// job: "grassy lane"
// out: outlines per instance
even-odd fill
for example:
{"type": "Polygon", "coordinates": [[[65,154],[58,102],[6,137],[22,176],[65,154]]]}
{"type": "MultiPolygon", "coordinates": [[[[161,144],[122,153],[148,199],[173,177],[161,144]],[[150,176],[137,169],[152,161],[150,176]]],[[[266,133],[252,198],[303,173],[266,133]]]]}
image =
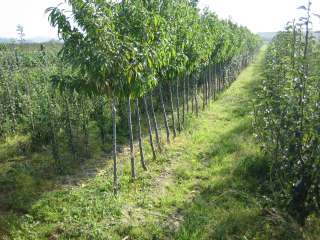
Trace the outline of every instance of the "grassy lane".
{"type": "MultiPolygon", "coordinates": [[[[254,140],[251,125],[252,100],[255,88],[259,84],[258,77],[263,52],[262,50],[254,64],[245,69],[236,82],[202,113],[199,118],[190,120],[185,130],[172,145],[167,147],[157,161],[149,163],[149,172],[144,172],[138,168],[139,177],[135,183],[130,183],[128,161],[122,161],[121,171],[120,193],[116,198],[112,194],[112,186],[109,165],[102,169],[97,176],[73,186],[65,187],[45,194],[34,202],[28,214],[18,216],[13,214],[0,218],[0,228],[3,232],[4,239],[172,239],[302,239],[300,234],[292,223],[286,223],[281,215],[264,207],[267,200],[263,186],[266,180],[267,166],[254,140]]],[[[127,160],[128,156],[119,159],[127,160]]]]}

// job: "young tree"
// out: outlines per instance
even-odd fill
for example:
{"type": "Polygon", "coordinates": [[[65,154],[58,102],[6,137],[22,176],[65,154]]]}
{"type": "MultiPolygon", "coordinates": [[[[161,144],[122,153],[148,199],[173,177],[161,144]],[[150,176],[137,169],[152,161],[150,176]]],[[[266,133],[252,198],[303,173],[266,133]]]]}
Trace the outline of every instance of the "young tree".
{"type": "Polygon", "coordinates": [[[23,44],[24,40],[25,42],[24,36],[25,38],[24,28],[23,26],[19,24],[18,26],[17,24],[16,31],[18,35],[18,40],[20,44],[23,44]]]}

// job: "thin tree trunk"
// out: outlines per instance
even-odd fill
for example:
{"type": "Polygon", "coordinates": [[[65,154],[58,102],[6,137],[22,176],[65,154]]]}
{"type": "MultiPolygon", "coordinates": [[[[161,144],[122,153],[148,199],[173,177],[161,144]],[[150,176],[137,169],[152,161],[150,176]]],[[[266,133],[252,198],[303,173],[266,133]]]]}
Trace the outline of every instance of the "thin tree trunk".
{"type": "Polygon", "coordinates": [[[224,91],[226,86],[226,64],[224,64],[223,67],[223,76],[222,87],[222,91],[224,91]]]}
{"type": "Polygon", "coordinates": [[[86,159],[90,158],[89,143],[89,133],[87,123],[84,123],[82,127],[84,132],[84,138],[85,154],[85,158],[88,158],[86,159]]]}
{"type": "Polygon", "coordinates": [[[208,89],[208,101],[210,105],[210,101],[212,96],[212,69],[210,64],[209,66],[209,74],[208,89]]]}
{"type": "Polygon", "coordinates": [[[152,132],[152,128],[150,118],[148,106],[147,101],[145,96],[144,95],[143,99],[145,110],[146,113],[148,126],[149,140],[152,152],[153,158],[154,159],[156,159],[156,154],[154,146],[152,132]]]}
{"type": "MultiPolygon", "coordinates": [[[[6,87],[10,108],[10,112],[12,123],[11,129],[10,129],[13,134],[16,132],[17,124],[16,116],[15,101],[13,96],[12,98],[12,93],[11,86],[9,86],[9,82],[10,81],[5,81],[6,85],[6,87]]],[[[13,83],[12,76],[12,72],[13,71],[9,70],[9,79],[11,80],[10,82],[13,83]]],[[[10,65],[9,61],[8,64],[9,65],[10,65]]]]}
{"type": "Polygon", "coordinates": [[[80,97],[78,100],[79,104],[77,104],[77,108],[78,114],[81,114],[82,116],[80,119],[81,128],[83,133],[84,139],[84,158],[88,159],[89,157],[90,159],[89,142],[89,136],[88,123],[89,125],[88,113],[85,108],[85,99],[84,97],[80,97]]]}
{"type": "Polygon", "coordinates": [[[189,103],[190,99],[189,95],[190,81],[190,76],[188,73],[187,77],[186,82],[187,80],[187,88],[186,103],[186,108],[188,114],[189,112],[189,103]]]}
{"type": "Polygon", "coordinates": [[[159,149],[160,151],[162,150],[161,147],[161,142],[158,126],[157,120],[154,107],[153,98],[152,91],[150,94],[151,109],[152,113],[152,117],[155,130],[156,141],[159,149]]]}
{"type": "Polygon", "coordinates": [[[118,188],[118,184],[117,167],[117,136],[116,117],[116,111],[117,113],[116,106],[115,97],[113,97],[112,100],[112,114],[113,132],[113,183],[114,193],[117,194],[118,188]]]}
{"type": "Polygon", "coordinates": [[[52,154],[53,158],[55,162],[55,166],[57,171],[59,174],[63,173],[62,164],[59,149],[59,145],[57,140],[56,129],[56,119],[54,115],[53,115],[54,113],[49,106],[51,106],[51,99],[53,99],[53,95],[51,93],[50,95],[52,96],[48,96],[49,110],[49,115],[51,120],[50,123],[51,142],[52,154]]]}
{"type": "Polygon", "coordinates": [[[219,67],[219,92],[221,92],[222,88],[222,64],[220,64],[219,67]]]}
{"type": "Polygon", "coordinates": [[[73,160],[76,160],[76,150],[75,146],[73,133],[72,129],[72,125],[70,117],[69,104],[68,98],[67,95],[65,99],[66,109],[67,127],[67,132],[69,144],[69,148],[71,153],[73,157],[73,160]]]}
{"type": "Polygon", "coordinates": [[[205,85],[204,90],[205,88],[204,94],[205,99],[204,97],[205,108],[208,104],[208,90],[209,92],[208,85],[209,78],[208,73],[208,67],[206,67],[204,74],[204,79],[203,84],[205,85]]]}
{"type": "Polygon", "coordinates": [[[220,87],[219,91],[221,92],[223,88],[223,75],[224,77],[223,68],[223,64],[221,64],[220,67],[220,86],[218,87],[220,87]]]}
{"type": "Polygon", "coordinates": [[[205,104],[206,108],[208,106],[209,92],[209,78],[210,80],[209,71],[209,67],[206,68],[205,76],[206,74],[205,83],[206,87],[205,88],[206,92],[205,90],[205,104]]]}
{"type": "Polygon", "coordinates": [[[233,63],[230,67],[229,73],[230,81],[230,86],[234,80],[234,66],[232,65],[234,65],[233,63]]]}
{"type": "Polygon", "coordinates": [[[82,125],[82,130],[84,133],[84,140],[85,154],[85,158],[90,158],[89,143],[89,132],[88,127],[89,121],[87,117],[87,113],[84,109],[84,100],[81,100],[81,107],[83,116],[82,125]]]}
{"type": "Polygon", "coordinates": [[[98,106],[98,108],[96,112],[96,120],[100,133],[100,134],[101,141],[103,145],[104,147],[107,141],[107,132],[103,115],[103,111],[104,111],[105,104],[103,99],[99,99],[98,106]]]}
{"type": "Polygon", "coordinates": [[[202,86],[203,92],[203,107],[202,105],[203,110],[205,110],[206,102],[206,74],[204,69],[204,71],[201,75],[200,73],[200,76],[203,75],[203,82],[202,86]]]}
{"type": "Polygon", "coordinates": [[[133,139],[132,116],[131,107],[131,102],[130,97],[129,95],[127,102],[128,106],[128,120],[129,138],[130,151],[131,169],[131,177],[133,181],[136,177],[135,162],[134,152],[133,139]]]}
{"type": "Polygon", "coordinates": [[[178,129],[179,133],[180,133],[182,129],[181,126],[180,113],[180,109],[179,94],[179,79],[175,80],[177,81],[176,84],[176,109],[177,113],[178,129]]]}
{"type": "Polygon", "coordinates": [[[161,102],[163,115],[165,127],[166,129],[167,142],[169,145],[170,141],[170,131],[168,121],[167,115],[165,107],[163,95],[162,91],[162,87],[163,86],[159,85],[160,98],[161,102]]]}
{"type": "Polygon", "coordinates": [[[26,89],[26,93],[28,97],[27,103],[28,109],[29,115],[30,113],[30,118],[32,130],[33,133],[35,129],[34,119],[34,116],[32,103],[33,103],[31,95],[30,86],[29,80],[27,78],[25,82],[26,89]]]}
{"type": "Polygon", "coordinates": [[[137,131],[138,129],[138,140],[139,144],[140,158],[141,165],[144,170],[147,170],[146,164],[145,163],[143,147],[141,132],[141,119],[140,115],[139,102],[138,97],[135,102],[136,112],[137,122],[138,126],[137,131]]]}
{"type": "Polygon", "coordinates": [[[219,92],[223,91],[222,90],[223,75],[223,67],[221,63],[220,65],[220,69],[219,70],[220,74],[218,75],[220,75],[219,80],[219,92]]]}
{"type": "Polygon", "coordinates": [[[195,96],[194,91],[195,93],[194,89],[195,85],[194,87],[195,79],[194,74],[192,74],[192,80],[191,93],[192,97],[191,95],[192,99],[191,103],[192,107],[192,114],[194,113],[195,109],[195,96]]]}
{"type": "Polygon", "coordinates": [[[186,96],[186,78],[184,75],[183,82],[183,103],[182,118],[182,122],[184,125],[185,121],[185,108],[186,98],[185,100],[186,96]]]}
{"type": "Polygon", "coordinates": [[[216,80],[217,78],[216,87],[217,85],[216,91],[217,89],[217,95],[220,91],[220,62],[217,66],[217,75],[216,80]]]}
{"type": "Polygon", "coordinates": [[[230,65],[229,65],[226,70],[226,87],[229,87],[230,83],[230,70],[229,72],[230,68],[230,65]]]}
{"type": "Polygon", "coordinates": [[[169,86],[170,99],[171,113],[172,118],[173,130],[173,135],[175,139],[177,135],[176,130],[176,126],[174,112],[173,100],[172,87],[170,83],[169,86]]]}
{"type": "Polygon", "coordinates": [[[54,119],[51,123],[51,141],[52,155],[55,162],[56,169],[59,174],[63,173],[61,158],[60,156],[58,143],[57,138],[55,131],[55,124],[53,123],[54,119]]]}
{"type": "Polygon", "coordinates": [[[211,98],[214,99],[215,99],[215,79],[216,75],[215,66],[216,65],[212,64],[212,72],[211,87],[211,98]]]}
{"type": "Polygon", "coordinates": [[[208,67],[208,77],[206,85],[207,83],[207,105],[209,105],[211,96],[211,69],[209,64],[208,67]]]}
{"type": "Polygon", "coordinates": [[[217,83],[217,66],[215,63],[214,67],[214,71],[213,86],[213,99],[216,100],[217,83]]]}
{"type": "Polygon", "coordinates": [[[199,114],[199,109],[198,102],[197,93],[198,91],[197,80],[195,80],[195,101],[196,115],[198,118],[199,114]]]}

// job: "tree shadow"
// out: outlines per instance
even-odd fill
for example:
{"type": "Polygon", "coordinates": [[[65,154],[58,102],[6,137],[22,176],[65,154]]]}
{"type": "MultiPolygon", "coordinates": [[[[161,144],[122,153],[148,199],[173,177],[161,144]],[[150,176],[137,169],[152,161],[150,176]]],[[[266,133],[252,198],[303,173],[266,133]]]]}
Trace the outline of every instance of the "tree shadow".
{"type": "MultiPolygon", "coordinates": [[[[83,153],[75,160],[68,150],[68,142],[64,142],[60,143],[61,166],[62,172],[57,171],[55,162],[48,147],[41,147],[35,152],[30,149],[30,140],[26,137],[16,137],[8,142],[0,142],[0,219],[5,219],[7,215],[20,215],[29,213],[33,204],[41,198],[45,193],[63,188],[77,186],[97,176],[103,170],[107,170],[108,180],[112,180],[111,176],[112,170],[112,148],[111,141],[103,145],[99,139],[97,129],[93,128],[90,132],[90,157],[84,157],[83,153]]],[[[128,149],[127,138],[124,126],[119,128],[118,135],[118,144],[117,148],[120,162],[129,156],[128,149]]],[[[142,121],[143,136],[146,141],[147,127],[145,120],[142,121]]],[[[80,138],[77,143],[80,147],[83,143],[80,138]]],[[[79,152],[85,150],[79,147],[79,152]]],[[[127,163],[118,163],[122,165],[127,163]]],[[[137,150],[137,142],[135,146],[137,150]]]]}
{"type": "Polygon", "coordinates": [[[244,149],[235,136],[241,134],[249,138],[250,130],[241,124],[227,133],[220,136],[218,140],[221,143],[218,148],[213,147],[212,150],[201,154],[201,160],[203,168],[207,168],[215,175],[201,181],[194,186],[198,194],[192,200],[180,208],[179,213],[183,215],[182,221],[179,227],[175,232],[171,233],[169,239],[220,239],[302,239],[302,235],[295,223],[288,216],[268,207],[271,192],[268,187],[269,165],[268,160],[260,153],[253,153],[244,149]],[[219,158],[226,158],[235,154],[239,157],[232,165],[219,158]],[[222,166],[215,170],[217,165],[222,166]],[[239,156],[237,153],[243,151],[239,156]]]}
{"type": "MultiPolygon", "coordinates": [[[[228,132],[225,132],[217,137],[208,140],[210,143],[209,151],[200,153],[197,158],[201,161],[202,168],[211,173],[208,179],[200,180],[194,187],[197,193],[191,201],[187,202],[179,209],[179,213],[183,215],[179,228],[172,232],[168,233],[168,239],[183,239],[187,240],[212,239],[222,240],[241,239],[303,239],[303,235],[296,223],[285,214],[276,209],[269,207],[272,194],[269,188],[269,161],[258,148],[253,137],[253,130],[250,118],[242,118],[251,112],[253,107],[251,101],[244,101],[234,105],[235,108],[229,109],[233,118],[238,124],[228,132]]],[[[259,85],[260,81],[255,81],[254,83],[250,82],[242,86],[250,98],[254,95],[259,85]]],[[[260,72],[259,64],[254,67],[254,73],[260,72]]]]}

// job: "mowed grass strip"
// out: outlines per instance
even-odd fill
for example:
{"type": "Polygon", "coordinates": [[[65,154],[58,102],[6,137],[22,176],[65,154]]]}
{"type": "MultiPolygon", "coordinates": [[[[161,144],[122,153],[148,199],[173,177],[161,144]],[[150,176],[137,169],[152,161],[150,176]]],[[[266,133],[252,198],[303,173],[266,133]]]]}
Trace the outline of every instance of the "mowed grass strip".
{"type": "Polygon", "coordinates": [[[20,216],[10,214],[0,218],[0,229],[3,229],[3,239],[174,239],[301,239],[302,235],[312,237],[313,232],[306,235],[279,213],[270,211],[265,206],[268,202],[265,190],[268,169],[267,162],[263,157],[254,138],[252,128],[252,100],[259,81],[259,72],[264,51],[262,50],[254,62],[246,69],[241,74],[228,90],[221,94],[216,102],[211,102],[209,108],[200,114],[199,118],[190,118],[185,129],[171,145],[167,145],[157,161],[150,160],[150,150],[146,147],[149,171],[144,173],[140,167],[138,171],[138,179],[134,182],[130,181],[129,156],[120,156],[120,191],[116,197],[112,192],[112,180],[109,166],[102,170],[98,175],[77,185],[46,193],[33,204],[28,214],[20,216]]]}

